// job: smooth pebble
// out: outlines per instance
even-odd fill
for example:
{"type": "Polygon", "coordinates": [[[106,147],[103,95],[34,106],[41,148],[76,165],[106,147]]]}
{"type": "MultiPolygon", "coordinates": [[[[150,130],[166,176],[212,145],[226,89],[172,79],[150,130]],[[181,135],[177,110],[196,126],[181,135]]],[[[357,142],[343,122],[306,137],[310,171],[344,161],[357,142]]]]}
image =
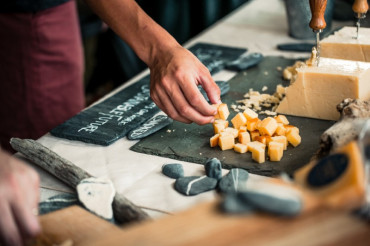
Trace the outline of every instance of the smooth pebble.
{"type": "Polygon", "coordinates": [[[167,176],[171,178],[176,179],[180,178],[184,176],[184,170],[182,165],[180,164],[175,163],[171,164],[164,164],[162,167],[162,173],[167,176]]]}
{"type": "Polygon", "coordinates": [[[187,177],[182,177],[177,179],[175,183],[175,189],[179,192],[183,194],[188,196],[192,195],[196,195],[216,188],[217,184],[217,180],[216,179],[205,176],[189,176],[187,177]]]}
{"type": "Polygon", "coordinates": [[[222,171],[221,162],[216,158],[210,158],[212,159],[208,159],[205,165],[205,169],[206,173],[207,176],[219,180],[222,178],[222,171]]]}
{"type": "Polygon", "coordinates": [[[248,180],[249,174],[246,170],[238,168],[234,168],[230,170],[228,174],[223,177],[219,183],[218,187],[220,191],[224,193],[235,192],[245,189],[246,185],[246,181],[248,180]]]}

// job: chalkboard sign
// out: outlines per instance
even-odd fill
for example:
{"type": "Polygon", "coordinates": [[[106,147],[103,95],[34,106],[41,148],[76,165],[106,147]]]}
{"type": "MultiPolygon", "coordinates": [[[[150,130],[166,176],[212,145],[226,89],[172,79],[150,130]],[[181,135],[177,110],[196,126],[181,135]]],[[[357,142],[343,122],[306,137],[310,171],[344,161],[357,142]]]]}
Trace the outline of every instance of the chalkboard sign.
{"type": "MultiPolygon", "coordinates": [[[[51,130],[51,134],[58,137],[106,146],[125,136],[130,131],[138,127],[145,122],[160,110],[150,98],[150,76],[148,75],[134,84],[122,90],[98,104],[91,107],[83,111],[62,124],[51,130]]],[[[246,49],[227,47],[202,43],[197,43],[189,49],[206,65],[212,74],[216,73],[224,67],[227,62],[238,59],[238,57],[246,51],[246,49]]]]}

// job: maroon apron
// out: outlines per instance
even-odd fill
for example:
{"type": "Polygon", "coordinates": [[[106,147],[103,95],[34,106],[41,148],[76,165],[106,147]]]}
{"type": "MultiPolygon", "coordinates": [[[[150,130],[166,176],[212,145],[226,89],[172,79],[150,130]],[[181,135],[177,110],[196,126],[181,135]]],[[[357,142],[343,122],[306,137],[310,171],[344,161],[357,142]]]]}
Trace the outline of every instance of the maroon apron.
{"type": "Polygon", "coordinates": [[[20,13],[0,14],[0,142],[3,148],[10,150],[9,139],[15,137],[37,139],[58,125],[62,123],[80,111],[84,107],[83,86],[83,57],[81,40],[75,1],[70,1],[56,7],[34,13],[20,13]]]}

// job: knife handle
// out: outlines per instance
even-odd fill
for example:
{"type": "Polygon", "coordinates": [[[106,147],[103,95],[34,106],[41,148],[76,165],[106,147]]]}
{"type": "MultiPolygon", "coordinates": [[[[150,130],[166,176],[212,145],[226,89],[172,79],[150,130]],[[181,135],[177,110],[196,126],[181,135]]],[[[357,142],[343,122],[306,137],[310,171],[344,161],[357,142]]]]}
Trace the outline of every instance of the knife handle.
{"type": "Polygon", "coordinates": [[[327,3],[327,0],[309,0],[312,16],[311,20],[309,24],[310,28],[311,28],[315,31],[322,30],[326,27],[326,23],[324,17],[324,15],[327,3]]]}
{"type": "Polygon", "coordinates": [[[355,13],[364,14],[368,11],[369,7],[368,2],[367,4],[367,0],[355,0],[352,6],[352,9],[355,13]]]}

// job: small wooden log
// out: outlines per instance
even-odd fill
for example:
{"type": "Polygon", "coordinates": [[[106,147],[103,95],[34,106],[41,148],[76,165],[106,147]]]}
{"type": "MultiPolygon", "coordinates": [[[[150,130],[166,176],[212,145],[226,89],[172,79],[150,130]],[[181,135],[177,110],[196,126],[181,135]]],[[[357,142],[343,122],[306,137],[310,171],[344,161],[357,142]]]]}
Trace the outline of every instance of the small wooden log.
{"type": "MultiPolygon", "coordinates": [[[[68,185],[75,189],[78,183],[82,180],[86,178],[92,177],[92,175],[65,159],[46,147],[35,141],[30,139],[26,139],[12,138],[10,141],[11,146],[17,151],[23,154],[27,158],[68,185]]],[[[115,220],[119,223],[123,224],[124,223],[136,221],[140,221],[150,218],[145,212],[135,205],[121,194],[116,193],[113,202],[113,209],[115,220]]]]}

